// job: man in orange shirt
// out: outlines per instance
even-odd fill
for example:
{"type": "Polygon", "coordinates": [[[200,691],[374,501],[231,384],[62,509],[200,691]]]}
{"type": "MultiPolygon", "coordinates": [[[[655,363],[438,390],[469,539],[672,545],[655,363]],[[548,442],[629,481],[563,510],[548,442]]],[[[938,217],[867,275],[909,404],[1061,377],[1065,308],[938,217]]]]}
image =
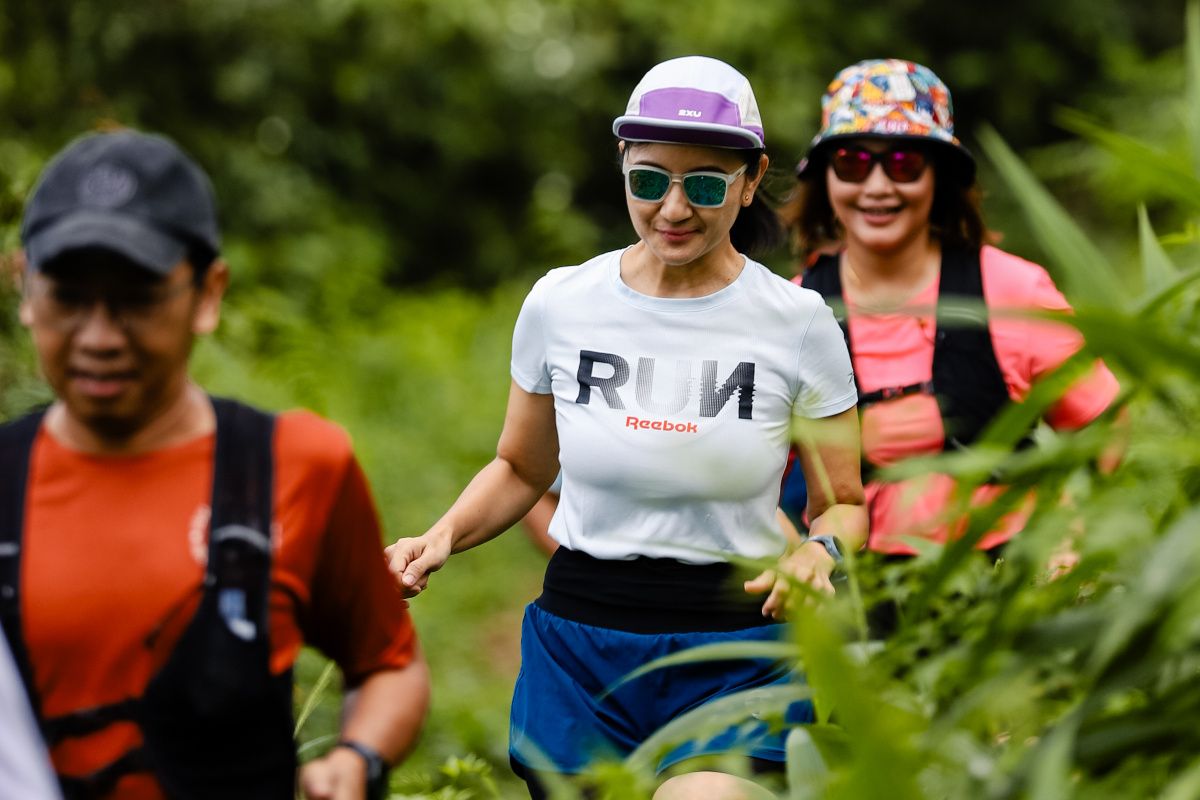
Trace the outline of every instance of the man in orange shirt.
{"type": "Polygon", "coordinates": [[[343,431],[305,411],[268,415],[233,401],[213,399],[188,377],[192,340],[215,329],[230,272],[221,260],[214,198],[206,174],[168,139],[127,130],[85,136],[70,145],[47,166],[27,205],[21,232],[26,264],[19,318],[31,332],[41,368],[57,399],[43,412],[0,428],[0,614],[66,796],[137,798],[293,798],[296,779],[290,670],[304,641],[319,647],[342,667],[349,693],[339,744],[300,770],[299,784],[309,799],[383,797],[388,769],[412,747],[427,708],[429,680],[406,606],[380,555],[380,527],[365,479],[343,431]]]}

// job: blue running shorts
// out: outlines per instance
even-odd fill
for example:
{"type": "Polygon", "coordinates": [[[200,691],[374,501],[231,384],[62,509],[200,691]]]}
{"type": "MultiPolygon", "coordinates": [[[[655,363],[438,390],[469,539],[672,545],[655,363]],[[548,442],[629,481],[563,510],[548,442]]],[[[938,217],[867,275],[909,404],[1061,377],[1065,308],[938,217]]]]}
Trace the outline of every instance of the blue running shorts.
{"type": "MultiPolygon", "coordinates": [[[[621,678],[650,661],[697,646],[725,642],[779,640],[786,634],[787,625],[771,624],[733,631],[672,633],[633,633],[569,621],[532,604],[526,607],[521,640],[522,665],[515,687],[510,720],[510,756],[526,768],[571,774],[581,772],[593,761],[624,757],[666,723],[708,701],[745,689],[787,683],[801,680],[789,667],[762,658],[685,664],[656,670],[626,683],[605,698],[598,697],[621,678]]],[[[686,758],[732,752],[771,761],[784,762],[784,730],[771,733],[765,722],[748,731],[746,726],[734,727],[705,742],[685,742],[667,754],[658,764],[659,771],[686,758]]],[[[786,712],[787,723],[802,724],[814,721],[810,701],[797,701],[786,712]]]]}

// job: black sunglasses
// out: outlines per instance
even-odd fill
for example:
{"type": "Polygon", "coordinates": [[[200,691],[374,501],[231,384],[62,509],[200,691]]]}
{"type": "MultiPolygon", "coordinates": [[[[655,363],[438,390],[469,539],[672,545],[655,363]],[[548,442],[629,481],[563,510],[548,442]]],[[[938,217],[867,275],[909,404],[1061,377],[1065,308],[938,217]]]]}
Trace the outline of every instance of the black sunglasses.
{"type": "Polygon", "coordinates": [[[861,147],[843,146],[833,150],[829,158],[829,162],[836,176],[843,181],[855,183],[865,182],[877,162],[881,165],[885,174],[890,180],[900,183],[909,183],[918,180],[924,172],[929,162],[927,155],[921,148],[912,146],[898,146],[879,152],[874,152],[861,147]]]}

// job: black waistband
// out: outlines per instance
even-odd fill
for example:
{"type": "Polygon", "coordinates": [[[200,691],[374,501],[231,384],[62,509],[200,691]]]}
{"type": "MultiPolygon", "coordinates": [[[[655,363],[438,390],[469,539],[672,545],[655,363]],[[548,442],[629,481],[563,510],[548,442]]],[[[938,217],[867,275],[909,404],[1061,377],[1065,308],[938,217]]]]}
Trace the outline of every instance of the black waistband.
{"type": "Polygon", "coordinates": [[[761,606],[766,597],[748,595],[742,590],[743,581],[754,576],[726,563],[695,565],[664,558],[637,557],[631,560],[598,559],[584,553],[560,547],[551,559],[546,572],[542,595],[534,602],[545,611],[576,622],[635,633],[657,633],[737,630],[774,623],[761,615],[761,606]]]}

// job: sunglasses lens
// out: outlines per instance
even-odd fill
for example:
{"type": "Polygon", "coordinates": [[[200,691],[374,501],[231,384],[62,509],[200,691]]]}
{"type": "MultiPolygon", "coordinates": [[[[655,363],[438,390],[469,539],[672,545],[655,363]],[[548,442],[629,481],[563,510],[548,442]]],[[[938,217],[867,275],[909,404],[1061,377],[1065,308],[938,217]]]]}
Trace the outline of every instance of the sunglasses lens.
{"type": "Polygon", "coordinates": [[[651,201],[659,201],[665,196],[670,185],[670,177],[660,172],[642,168],[633,168],[628,171],[627,176],[629,191],[632,196],[640,200],[651,201]]]}
{"type": "Polygon", "coordinates": [[[870,173],[874,160],[871,153],[863,149],[841,147],[834,150],[830,158],[830,163],[837,178],[843,181],[856,183],[864,181],[870,173]]]}
{"type": "Polygon", "coordinates": [[[835,149],[830,158],[830,163],[836,176],[843,181],[856,183],[866,181],[876,161],[881,162],[885,175],[892,181],[903,183],[913,182],[920,178],[928,163],[926,156],[921,150],[912,148],[900,148],[877,153],[858,148],[843,147],[835,149]]]}
{"type": "Polygon", "coordinates": [[[885,174],[893,181],[906,183],[916,181],[924,172],[927,162],[925,155],[920,150],[906,149],[897,149],[886,152],[881,156],[885,174]]]}
{"type": "Polygon", "coordinates": [[[683,180],[683,185],[686,196],[691,204],[702,207],[715,207],[723,205],[725,199],[727,184],[723,178],[712,175],[688,175],[683,180]]]}

